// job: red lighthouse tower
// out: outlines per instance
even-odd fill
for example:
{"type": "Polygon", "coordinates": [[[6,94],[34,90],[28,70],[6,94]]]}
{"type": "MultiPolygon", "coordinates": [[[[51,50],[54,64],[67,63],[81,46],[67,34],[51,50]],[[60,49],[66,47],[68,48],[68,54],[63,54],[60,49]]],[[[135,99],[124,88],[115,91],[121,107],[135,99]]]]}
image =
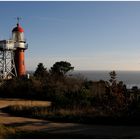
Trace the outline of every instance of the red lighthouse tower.
{"type": "Polygon", "coordinates": [[[14,57],[15,63],[17,74],[18,77],[24,76],[26,73],[25,64],[25,60],[24,53],[27,48],[27,46],[26,42],[24,38],[24,30],[19,24],[19,18],[17,18],[18,22],[17,21],[17,25],[14,29],[13,27],[12,34],[12,40],[14,41],[15,55],[14,57]]]}

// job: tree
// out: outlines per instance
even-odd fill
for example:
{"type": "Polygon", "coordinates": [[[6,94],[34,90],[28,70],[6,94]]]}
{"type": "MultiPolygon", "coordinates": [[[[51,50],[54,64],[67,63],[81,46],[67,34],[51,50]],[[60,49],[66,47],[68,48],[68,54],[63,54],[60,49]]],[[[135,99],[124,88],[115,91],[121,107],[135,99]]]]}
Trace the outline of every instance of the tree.
{"type": "Polygon", "coordinates": [[[110,94],[111,100],[110,100],[113,107],[114,105],[115,109],[120,110],[127,106],[127,99],[126,94],[127,92],[126,87],[123,83],[122,81],[117,81],[117,75],[115,71],[112,71],[109,73],[110,77],[110,81],[109,79],[110,84],[109,86],[110,90],[110,94]]]}
{"type": "Polygon", "coordinates": [[[66,76],[64,75],[69,71],[74,69],[74,67],[72,67],[70,63],[65,61],[59,61],[61,62],[56,62],[51,68],[50,73],[51,71],[51,74],[62,76],[66,76]]]}
{"type": "Polygon", "coordinates": [[[115,86],[117,81],[116,78],[117,75],[115,71],[111,71],[109,74],[110,76],[110,80],[109,80],[112,86],[115,86]]]}
{"type": "Polygon", "coordinates": [[[110,77],[110,81],[109,79],[110,84],[109,82],[110,92],[112,94],[116,94],[117,92],[117,81],[116,77],[117,75],[115,71],[112,71],[109,73],[110,77]]]}
{"type": "Polygon", "coordinates": [[[48,74],[47,70],[44,66],[43,63],[39,63],[35,71],[34,75],[35,77],[39,77],[42,78],[48,74]]]}

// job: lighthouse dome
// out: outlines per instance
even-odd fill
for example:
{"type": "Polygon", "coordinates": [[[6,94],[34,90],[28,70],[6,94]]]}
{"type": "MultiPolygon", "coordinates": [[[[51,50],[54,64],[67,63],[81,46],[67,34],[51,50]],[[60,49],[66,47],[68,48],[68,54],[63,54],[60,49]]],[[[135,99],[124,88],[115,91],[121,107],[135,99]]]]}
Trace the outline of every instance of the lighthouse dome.
{"type": "Polygon", "coordinates": [[[12,32],[20,32],[20,33],[24,32],[24,29],[18,24],[17,23],[17,27],[13,28],[12,32]]]}
{"type": "Polygon", "coordinates": [[[17,27],[13,28],[12,33],[12,40],[14,40],[16,42],[25,42],[24,36],[24,32],[23,28],[18,24],[20,23],[17,23],[17,27]]]}

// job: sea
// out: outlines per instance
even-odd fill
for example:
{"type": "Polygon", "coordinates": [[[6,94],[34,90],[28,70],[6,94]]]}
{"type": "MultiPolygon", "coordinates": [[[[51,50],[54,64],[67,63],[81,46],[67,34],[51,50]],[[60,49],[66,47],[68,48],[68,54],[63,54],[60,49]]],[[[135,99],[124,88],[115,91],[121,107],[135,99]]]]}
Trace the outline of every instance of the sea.
{"type": "MultiPolygon", "coordinates": [[[[140,71],[115,71],[117,75],[116,78],[119,81],[123,81],[123,83],[128,87],[126,88],[130,89],[134,86],[138,86],[136,87],[140,88],[140,71]]],[[[75,76],[81,78],[89,80],[96,81],[102,80],[109,81],[110,77],[109,75],[110,71],[74,71],[70,73],[70,74],[75,76]]]]}
{"type": "MultiPolygon", "coordinates": [[[[96,81],[102,80],[109,81],[110,78],[109,73],[112,71],[100,71],[102,70],[95,71],[95,70],[93,71],[89,70],[91,71],[87,70],[89,71],[74,70],[74,71],[68,73],[68,75],[74,76],[75,78],[75,76],[80,78],[89,80],[96,81]]],[[[117,75],[116,77],[118,78],[115,78],[119,81],[123,81],[123,83],[128,87],[126,88],[130,89],[134,86],[137,86],[140,90],[140,71],[115,71],[117,75]]],[[[28,71],[27,73],[31,74],[31,75],[35,72],[33,71],[28,71]]]]}

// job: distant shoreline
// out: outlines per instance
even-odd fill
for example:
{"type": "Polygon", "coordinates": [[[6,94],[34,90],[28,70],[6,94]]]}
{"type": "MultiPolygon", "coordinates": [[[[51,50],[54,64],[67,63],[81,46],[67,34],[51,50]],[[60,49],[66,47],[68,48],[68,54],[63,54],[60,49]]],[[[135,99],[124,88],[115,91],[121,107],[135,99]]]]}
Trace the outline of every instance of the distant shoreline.
{"type": "MultiPolygon", "coordinates": [[[[107,70],[75,70],[70,72],[69,71],[68,75],[79,77],[89,80],[97,81],[102,80],[108,81],[110,77],[109,76],[109,72],[111,71],[107,70]]],[[[134,86],[138,86],[136,87],[140,88],[140,71],[122,71],[124,70],[118,71],[118,70],[116,71],[117,75],[117,80],[119,81],[123,81],[123,83],[128,87],[126,88],[130,89],[134,86]]],[[[27,71],[27,74],[28,72],[31,76],[32,75],[34,71],[27,71]]]]}
{"type": "MultiPolygon", "coordinates": [[[[136,87],[140,88],[140,71],[116,71],[117,75],[117,80],[119,81],[123,81],[123,83],[128,87],[126,88],[130,89],[134,86],[138,86],[136,87]]],[[[69,73],[69,74],[73,74],[77,76],[83,76],[83,78],[87,78],[87,80],[91,80],[96,81],[103,80],[108,81],[110,79],[109,72],[111,71],[101,71],[103,70],[98,71],[94,70],[93,71],[87,70],[89,71],[74,71],[69,73]]]]}

